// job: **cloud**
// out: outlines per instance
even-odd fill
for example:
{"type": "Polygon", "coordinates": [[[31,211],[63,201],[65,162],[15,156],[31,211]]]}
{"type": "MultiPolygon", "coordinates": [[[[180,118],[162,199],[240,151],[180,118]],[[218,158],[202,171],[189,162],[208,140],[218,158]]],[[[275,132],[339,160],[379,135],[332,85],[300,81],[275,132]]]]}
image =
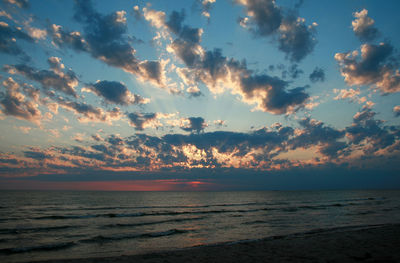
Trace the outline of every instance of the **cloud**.
{"type": "Polygon", "coordinates": [[[19,8],[23,8],[26,9],[30,7],[29,1],[27,0],[1,0],[5,3],[15,5],[19,7],[19,8]]]}
{"type": "Polygon", "coordinates": [[[11,65],[6,65],[5,68],[10,74],[19,74],[24,76],[29,79],[37,82],[41,84],[43,89],[48,90],[49,88],[53,88],[57,91],[60,91],[68,95],[75,97],[77,97],[76,93],[75,88],[78,84],[78,79],[75,73],[71,69],[65,70],[65,65],[61,63],[61,59],[57,57],[51,57],[48,59],[48,63],[50,66],[50,70],[39,70],[25,64],[11,65]]]}
{"type": "Polygon", "coordinates": [[[264,36],[268,36],[276,32],[279,28],[283,19],[283,16],[281,10],[276,4],[274,0],[239,0],[238,3],[245,6],[247,13],[251,18],[253,26],[255,26],[250,29],[257,35],[264,36]]]}
{"type": "Polygon", "coordinates": [[[84,88],[83,91],[87,91],[95,93],[95,94],[104,98],[106,102],[111,103],[122,105],[141,104],[145,104],[149,102],[149,99],[146,99],[136,94],[132,94],[124,84],[120,82],[113,81],[109,81],[103,80],[105,81],[97,81],[96,83],[87,85],[87,88],[84,88]]]}
{"type": "Polygon", "coordinates": [[[191,86],[187,88],[186,91],[186,92],[190,94],[190,97],[198,97],[202,95],[203,95],[203,94],[200,89],[196,86],[191,86]]]}
{"type": "Polygon", "coordinates": [[[0,104],[2,108],[1,112],[6,115],[10,115],[20,119],[28,120],[36,124],[40,124],[41,117],[41,113],[38,107],[39,105],[33,101],[27,100],[24,94],[20,92],[21,90],[20,85],[16,82],[10,77],[2,82],[2,84],[5,88],[7,92],[0,92],[0,104]]]}
{"type": "Polygon", "coordinates": [[[29,134],[29,133],[32,128],[33,127],[19,126],[18,128],[21,132],[25,134],[29,134]]]}
{"type": "Polygon", "coordinates": [[[177,37],[168,48],[172,52],[185,63],[188,68],[178,68],[177,73],[185,83],[190,86],[195,86],[197,81],[204,83],[212,93],[218,94],[230,89],[232,94],[236,94],[240,95],[245,103],[252,104],[256,104],[256,109],[276,114],[289,114],[305,106],[306,102],[309,97],[305,90],[306,87],[298,87],[287,90],[289,83],[276,77],[271,77],[265,74],[255,74],[248,69],[245,61],[240,62],[234,59],[229,59],[223,56],[221,49],[215,49],[212,51],[206,51],[200,46],[202,30],[192,28],[182,25],[184,18],[184,13],[173,11],[166,23],[164,13],[158,15],[157,25],[161,27],[165,26],[168,30],[177,35],[177,37]]]}
{"type": "Polygon", "coordinates": [[[359,12],[357,12],[353,13],[353,14],[356,19],[352,21],[352,24],[353,30],[357,37],[362,41],[371,41],[378,37],[379,33],[378,29],[374,27],[375,22],[372,18],[368,17],[368,10],[364,9],[359,12]]]}
{"type": "Polygon", "coordinates": [[[182,130],[191,132],[195,132],[199,133],[204,130],[207,126],[207,125],[205,122],[204,118],[200,117],[190,117],[186,119],[188,123],[186,123],[182,126],[181,127],[182,130]]]}
{"type": "Polygon", "coordinates": [[[310,81],[314,83],[319,82],[317,81],[324,82],[325,80],[325,73],[323,69],[318,67],[317,66],[309,76],[310,81]]]}
{"type": "Polygon", "coordinates": [[[87,52],[93,57],[102,61],[111,66],[116,67],[136,76],[140,81],[149,81],[160,87],[166,86],[165,68],[165,63],[157,61],[140,60],[135,56],[136,50],[130,45],[131,39],[137,39],[133,36],[128,36],[127,31],[126,11],[117,11],[107,15],[100,14],[95,10],[91,1],[81,0],[75,0],[75,19],[84,26],[83,34],[77,31],[70,32],[63,29],[61,26],[53,24],[49,30],[51,34],[54,44],[60,47],[69,47],[78,52],[87,52]]]}
{"type": "MultiPolygon", "coordinates": [[[[129,44],[129,39],[127,33],[126,11],[119,11],[106,15],[100,14],[95,10],[91,1],[81,0],[75,1],[75,11],[74,18],[84,26],[84,41],[79,34],[72,35],[69,33],[61,34],[61,37],[56,37],[56,43],[63,45],[68,44],[76,50],[87,51],[95,58],[99,59],[107,64],[121,69],[138,77],[143,80],[151,82],[159,86],[165,86],[165,81],[163,64],[157,61],[141,61],[135,57],[136,50],[129,44]]],[[[59,29],[57,32],[61,32],[59,29]]]]}
{"type": "Polygon", "coordinates": [[[157,114],[155,113],[130,113],[126,115],[129,119],[131,126],[132,126],[137,130],[141,131],[148,127],[153,126],[157,120],[157,114]]]}
{"type": "Polygon", "coordinates": [[[24,27],[27,32],[31,38],[35,39],[36,40],[41,40],[45,39],[47,35],[47,31],[44,29],[37,28],[30,25],[32,23],[33,19],[31,17],[30,19],[24,22],[24,27]]]}
{"type": "Polygon", "coordinates": [[[398,105],[394,107],[393,110],[395,116],[398,117],[400,116],[400,105],[398,105]]]}
{"type": "Polygon", "coordinates": [[[23,51],[17,43],[17,39],[20,39],[29,42],[33,42],[33,38],[26,33],[21,30],[21,28],[15,28],[11,26],[6,23],[1,21],[0,24],[0,52],[1,52],[12,55],[16,55],[20,56],[25,60],[29,60],[29,56],[23,51]]]}
{"type": "Polygon", "coordinates": [[[340,93],[333,99],[338,100],[342,99],[346,99],[348,98],[352,100],[356,99],[359,94],[360,94],[360,90],[359,89],[355,90],[350,88],[349,90],[343,89],[339,90],[335,89],[334,92],[336,93],[340,93]]]}
{"type": "Polygon", "coordinates": [[[343,130],[338,130],[334,128],[327,126],[323,122],[308,118],[305,118],[301,120],[300,119],[299,123],[303,129],[299,131],[298,135],[288,141],[289,148],[295,149],[300,147],[305,148],[309,148],[313,146],[317,146],[320,153],[331,158],[336,158],[340,155],[347,145],[344,141],[339,141],[344,137],[345,133],[343,130]]]}
{"type": "Polygon", "coordinates": [[[400,134],[395,127],[391,127],[383,126],[383,121],[374,119],[375,114],[371,109],[367,108],[362,111],[355,114],[353,118],[353,122],[350,126],[346,128],[346,135],[349,139],[352,144],[364,144],[363,150],[365,154],[372,154],[380,150],[395,144],[396,137],[398,138],[400,134]]]}
{"type": "Polygon", "coordinates": [[[282,8],[278,7],[274,0],[239,0],[236,2],[246,7],[247,17],[239,19],[240,24],[245,28],[248,28],[255,35],[260,37],[277,36],[278,48],[292,61],[299,62],[312,52],[316,43],[315,32],[316,23],[306,26],[304,18],[298,17],[295,10],[289,10],[285,13],[282,8]]]}
{"type": "Polygon", "coordinates": [[[271,77],[267,75],[256,75],[241,79],[241,90],[245,99],[253,100],[257,101],[259,108],[265,111],[277,114],[281,114],[290,113],[297,110],[300,107],[304,106],[304,102],[310,97],[305,91],[305,87],[298,87],[286,91],[285,88],[287,87],[288,83],[276,77],[271,77]]]}
{"type": "Polygon", "coordinates": [[[226,126],[226,121],[222,120],[216,120],[213,122],[216,127],[226,127],[227,125],[226,126]]]}
{"type": "Polygon", "coordinates": [[[136,20],[141,20],[143,17],[142,12],[141,14],[140,9],[138,5],[135,5],[133,8],[133,13],[136,20]]]}
{"type": "Polygon", "coordinates": [[[62,29],[62,26],[53,24],[49,30],[52,37],[53,41],[52,43],[59,47],[69,47],[73,49],[78,52],[83,51],[89,52],[89,48],[88,44],[84,38],[82,36],[80,32],[76,31],[71,32],[67,32],[62,29]]]}
{"type": "MultiPolygon", "coordinates": [[[[132,136],[124,137],[116,134],[94,141],[89,141],[89,146],[50,147],[44,150],[29,148],[24,151],[25,160],[30,159],[17,167],[28,169],[29,167],[32,174],[36,174],[44,169],[48,171],[53,168],[54,173],[83,174],[96,174],[98,180],[100,174],[113,173],[123,176],[127,173],[138,172],[152,172],[153,176],[162,176],[164,172],[172,171],[176,174],[182,171],[189,171],[192,175],[201,169],[207,168],[209,172],[217,174],[223,171],[227,174],[246,172],[254,174],[255,170],[274,172],[280,170],[289,172],[297,169],[331,167],[381,167],[383,158],[392,164],[399,160],[399,141],[400,133],[398,127],[384,126],[382,121],[373,120],[375,113],[368,110],[359,113],[354,116],[353,124],[341,130],[333,128],[320,121],[308,118],[299,121],[299,128],[294,128],[277,123],[267,127],[248,132],[217,131],[213,132],[196,132],[195,126],[189,134],[169,134],[159,137],[138,133],[132,136]],[[308,160],[298,156],[304,152],[306,156],[310,151],[317,152],[317,158],[314,153],[308,160]],[[360,157],[360,150],[364,153],[360,157]]],[[[155,113],[147,114],[130,115],[136,125],[143,128],[147,125],[146,120],[154,120],[158,118],[155,113]]],[[[16,163],[11,159],[19,159],[7,154],[0,153],[0,162],[10,169],[17,165],[8,163],[16,163]]],[[[203,125],[204,121],[200,119],[196,123],[203,125]]],[[[4,175],[5,170],[0,171],[4,175]]]]}
{"type": "Polygon", "coordinates": [[[25,157],[41,161],[51,158],[52,158],[52,156],[40,150],[35,148],[30,148],[32,149],[28,151],[24,151],[24,155],[25,157]]]}
{"type": "Polygon", "coordinates": [[[67,110],[72,112],[78,116],[78,121],[83,122],[102,122],[110,124],[114,121],[121,119],[123,115],[119,108],[116,107],[109,111],[106,111],[101,108],[97,107],[84,103],[68,100],[64,98],[58,97],[54,99],[56,99],[58,103],[59,107],[67,110]]]}
{"type": "Polygon", "coordinates": [[[201,1],[202,9],[202,15],[206,17],[208,19],[210,19],[210,11],[212,7],[212,3],[213,4],[217,1],[215,0],[203,0],[201,1]]]}
{"type": "Polygon", "coordinates": [[[281,24],[279,28],[278,47],[282,52],[284,52],[291,61],[299,62],[312,52],[314,48],[316,43],[315,34],[315,28],[318,24],[314,23],[308,27],[305,23],[305,18],[296,17],[293,13],[283,19],[281,24]]]}
{"type": "Polygon", "coordinates": [[[297,64],[293,64],[286,70],[282,71],[282,78],[284,79],[288,76],[293,79],[295,79],[299,77],[300,75],[304,73],[303,70],[299,69],[297,64]]]}
{"type": "Polygon", "coordinates": [[[392,57],[393,53],[393,47],[387,43],[380,43],[379,45],[367,44],[362,45],[360,57],[358,51],[342,53],[335,53],[335,59],[339,64],[342,76],[344,77],[347,84],[351,86],[358,85],[374,86],[381,91],[382,94],[398,92],[400,91],[400,72],[396,67],[397,61],[392,57]]]}
{"type": "Polygon", "coordinates": [[[169,17],[168,21],[165,21],[164,24],[169,30],[178,36],[167,48],[168,49],[173,51],[184,63],[190,67],[197,63],[203,51],[201,46],[199,45],[201,41],[201,37],[203,30],[199,28],[192,28],[188,26],[182,24],[185,18],[185,14],[182,9],[182,12],[173,11],[169,17]]]}

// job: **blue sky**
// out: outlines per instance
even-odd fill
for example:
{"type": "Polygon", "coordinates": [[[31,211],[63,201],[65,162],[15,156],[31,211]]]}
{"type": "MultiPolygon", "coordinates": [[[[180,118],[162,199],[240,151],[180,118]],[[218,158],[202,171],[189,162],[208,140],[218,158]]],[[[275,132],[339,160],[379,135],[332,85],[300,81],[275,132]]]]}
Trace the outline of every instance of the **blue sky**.
{"type": "Polygon", "coordinates": [[[164,190],[291,189],[399,187],[399,164],[400,69],[400,36],[397,32],[400,19],[397,14],[400,4],[396,1],[318,1],[224,0],[162,1],[54,1],[1,0],[0,5],[0,56],[1,60],[0,111],[0,187],[4,189],[84,189],[109,190],[119,184],[123,190],[164,190]]]}

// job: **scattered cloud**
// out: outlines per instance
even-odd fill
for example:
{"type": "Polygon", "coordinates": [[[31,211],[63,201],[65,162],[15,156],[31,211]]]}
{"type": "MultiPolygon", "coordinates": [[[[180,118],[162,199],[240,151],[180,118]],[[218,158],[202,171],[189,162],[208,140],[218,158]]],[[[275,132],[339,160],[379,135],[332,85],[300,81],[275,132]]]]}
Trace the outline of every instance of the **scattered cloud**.
{"type": "Polygon", "coordinates": [[[86,103],[68,100],[64,98],[58,97],[57,100],[59,107],[65,109],[74,113],[77,117],[78,121],[85,123],[86,122],[101,122],[110,124],[114,121],[120,120],[123,116],[123,114],[118,107],[116,107],[109,111],[106,111],[99,107],[95,107],[86,103]]]}
{"type": "Polygon", "coordinates": [[[17,7],[26,9],[30,7],[29,1],[27,0],[1,0],[5,3],[17,6],[17,7]]]}
{"type": "Polygon", "coordinates": [[[29,60],[30,59],[28,55],[24,52],[18,44],[16,39],[20,39],[29,42],[33,42],[33,38],[29,35],[27,33],[23,32],[21,28],[12,26],[2,21],[0,21],[0,52],[7,53],[5,54],[15,55],[19,56],[25,60],[29,60]]]}
{"type": "Polygon", "coordinates": [[[317,25],[315,22],[307,26],[304,18],[298,17],[295,10],[284,11],[282,8],[277,6],[275,0],[238,0],[237,3],[246,7],[247,17],[239,19],[239,22],[242,27],[247,28],[256,36],[263,37],[276,36],[279,50],[285,53],[290,60],[295,62],[299,62],[312,52],[316,43],[315,34],[316,33],[315,28],[317,25]]]}
{"type": "MultiPolygon", "coordinates": [[[[198,82],[204,83],[212,93],[217,94],[221,93],[226,90],[230,90],[232,94],[236,94],[240,95],[245,103],[256,105],[256,109],[276,114],[289,114],[305,106],[307,100],[309,96],[305,91],[306,87],[298,87],[287,90],[290,83],[276,77],[272,77],[266,74],[255,74],[247,68],[245,60],[241,62],[222,56],[222,49],[215,49],[212,51],[206,51],[200,46],[202,29],[190,27],[182,24],[185,17],[184,11],[180,12],[173,11],[167,21],[165,14],[159,11],[146,10],[145,18],[158,28],[165,28],[178,37],[168,46],[168,50],[173,53],[184,62],[187,68],[177,68],[177,73],[185,83],[190,86],[194,86],[198,82]]],[[[300,74],[299,69],[294,74],[300,74]]],[[[293,69],[297,69],[296,65],[293,69]]]]}
{"type": "Polygon", "coordinates": [[[325,73],[323,69],[318,67],[317,66],[309,76],[310,81],[314,83],[319,82],[324,82],[325,80],[325,73]]]}
{"type": "Polygon", "coordinates": [[[79,84],[78,79],[75,73],[71,69],[66,70],[64,65],[59,57],[51,57],[48,59],[48,63],[50,66],[50,70],[39,70],[25,64],[11,65],[6,65],[5,68],[10,74],[19,74],[29,79],[37,82],[41,84],[43,89],[48,90],[52,88],[57,91],[60,91],[70,96],[77,97],[75,87],[79,84]]]}
{"type": "Polygon", "coordinates": [[[393,110],[395,116],[398,117],[400,116],[400,105],[398,105],[394,107],[393,110]]]}
{"type": "Polygon", "coordinates": [[[136,130],[141,131],[148,127],[157,126],[158,123],[157,118],[157,114],[155,113],[131,113],[127,114],[127,116],[129,119],[131,126],[133,126],[136,130]]]}
{"type": "Polygon", "coordinates": [[[41,112],[38,107],[39,105],[33,101],[27,99],[25,95],[21,91],[21,86],[10,77],[3,81],[2,85],[6,90],[6,92],[0,92],[0,104],[2,108],[1,111],[2,114],[9,115],[13,116],[19,119],[27,120],[39,125],[42,117],[41,112]]]}
{"type": "Polygon", "coordinates": [[[67,46],[77,51],[82,51],[87,52],[93,57],[102,61],[111,66],[119,68],[138,77],[142,80],[149,81],[158,86],[165,87],[165,80],[163,64],[158,61],[139,60],[135,55],[136,51],[130,44],[127,32],[127,27],[126,12],[122,10],[106,15],[97,12],[94,8],[92,1],[78,0],[75,3],[75,11],[74,18],[85,27],[83,33],[75,31],[69,32],[63,30],[59,25],[53,25],[51,29],[54,43],[59,46],[67,46]]]}
{"type": "Polygon", "coordinates": [[[199,133],[204,130],[207,126],[207,125],[205,122],[204,118],[200,117],[190,117],[186,119],[181,127],[182,130],[186,131],[199,133]]]}
{"type": "Polygon", "coordinates": [[[213,122],[216,127],[226,127],[227,125],[226,126],[226,121],[222,120],[216,120],[213,122]]]}
{"type": "Polygon", "coordinates": [[[140,104],[146,104],[151,100],[143,98],[139,95],[131,93],[126,86],[126,85],[120,82],[113,81],[109,81],[103,80],[105,81],[98,81],[93,84],[88,84],[86,88],[83,89],[83,91],[92,92],[99,96],[103,97],[107,103],[112,103],[121,105],[140,104]]]}
{"type": "Polygon", "coordinates": [[[353,13],[355,20],[352,21],[352,24],[353,30],[357,37],[362,41],[371,41],[375,39],[379,36],[379,32],[378,29],[374,27],[375,22],[372,18],[368,17],[368,10],[364,9],[360,11],[353,13]]]}
{"type": "Polygon", "coordinates": [[[202,15],[208,19],[210,19],[210,13],[212,6],[216,1],[217,0],[201,0],[203,1],[199,0],[201,1],[202,9],[202,15]]]}
{"type": "Polygon", "coordinates": [[[335,53],[335,59],[339,64],[342,76],[344,77],[347,84],[351,86],[357,85],[358,86],[374,86],[381,91],[382,94],[400,92],[400,73],[393,62],[394,58],[392,58],[394,48],[389,43],[381,43],[377,45],[371,44],[365,44],[361,46],[361,54],[357,51],[342,53],[335,53]]]}

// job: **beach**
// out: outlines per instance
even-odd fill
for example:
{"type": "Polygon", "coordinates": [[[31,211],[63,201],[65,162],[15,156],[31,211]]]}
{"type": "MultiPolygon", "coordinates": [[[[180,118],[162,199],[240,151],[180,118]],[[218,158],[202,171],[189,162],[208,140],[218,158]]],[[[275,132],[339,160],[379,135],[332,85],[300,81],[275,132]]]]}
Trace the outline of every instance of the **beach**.
{"type": "Polygon", "coordinates": [[[119,262],[123,263],[134,262],[178,262],[268,262],[400,262],[400,224],[388,224],[382,225],[337,228],[321,230],[315,230],[302,233],[280,236],[269,237],[264,239],[235,242],[195,247],[172,251],[128,256],[93,258],[41,261],[49,263],[69,263],[76,262],[81,263],[104,262],[119,262]]]}

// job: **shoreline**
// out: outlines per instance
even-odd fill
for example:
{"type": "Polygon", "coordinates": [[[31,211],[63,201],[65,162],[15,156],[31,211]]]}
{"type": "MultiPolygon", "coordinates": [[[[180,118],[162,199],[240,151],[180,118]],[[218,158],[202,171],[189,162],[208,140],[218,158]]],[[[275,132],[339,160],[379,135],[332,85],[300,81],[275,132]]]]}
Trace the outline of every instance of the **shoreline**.
{"type": "Polygon", "coordinates": [[[273,236],[260,239],[234,241],[222,243],[202,245],[175,250],[154,252],[145,254],[125,255],[110,257],[101,257],[31,261],[37,263],[72,263],[119,262],[123,263],[134,262],[178,262],[270,262],[358,262],[362,261],[369,262],[381,261],[388,262],[400,262],[400,224],[384,224],[382,225],[371,225],[340,227],[324,229],[317,229],[305,232],[279,236],[273,236]]]}

